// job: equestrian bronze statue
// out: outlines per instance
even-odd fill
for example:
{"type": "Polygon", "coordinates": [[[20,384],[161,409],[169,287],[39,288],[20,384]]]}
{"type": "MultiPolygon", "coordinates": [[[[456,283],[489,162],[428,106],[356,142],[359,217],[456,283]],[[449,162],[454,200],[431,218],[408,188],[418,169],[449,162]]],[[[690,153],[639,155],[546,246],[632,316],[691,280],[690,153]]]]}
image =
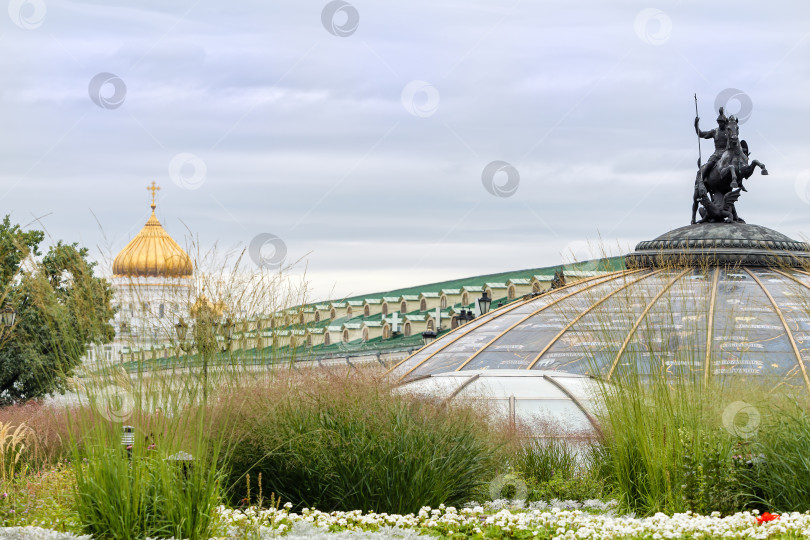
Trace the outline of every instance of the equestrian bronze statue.
{"type": "Polygon", "coordinates": [[[735,205],[742,191],[747,191],[743,184],[743,180],[750,178],[758,166],[762,175],[769,174],[764,164],[755,159],[749,163],[749,152],[747,142],[739,139],[739,122],[735,116],[726,117],[721,106],[717,120],[718,127],[708,131],[701,131],[699,127],[699,117],[695,118],[694,126],[698,137],[714,140],[715,150],[704,165],[700,166],[696,175],[692,209],[691,224],[709,222],[745,222],[737,216],[735,205]],[[699,205],[703,205],[700,209],[701,220],[695,221],[699,205]]]}

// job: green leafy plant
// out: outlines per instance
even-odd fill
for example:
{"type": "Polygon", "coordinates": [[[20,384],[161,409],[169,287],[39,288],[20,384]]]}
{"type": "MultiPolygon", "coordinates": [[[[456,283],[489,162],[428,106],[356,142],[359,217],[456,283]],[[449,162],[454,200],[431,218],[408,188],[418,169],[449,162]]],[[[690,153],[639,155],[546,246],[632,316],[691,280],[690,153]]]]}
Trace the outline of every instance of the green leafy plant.
{"type": "Polygon", "coordinates": [[[38,526],[64,532],[79,533],[81,529],[74,499],[75,481],[72,468],[69,464],[61,463],[35,472],[30,470],[4,483],[0,495],[0,526],[38,526]]]}

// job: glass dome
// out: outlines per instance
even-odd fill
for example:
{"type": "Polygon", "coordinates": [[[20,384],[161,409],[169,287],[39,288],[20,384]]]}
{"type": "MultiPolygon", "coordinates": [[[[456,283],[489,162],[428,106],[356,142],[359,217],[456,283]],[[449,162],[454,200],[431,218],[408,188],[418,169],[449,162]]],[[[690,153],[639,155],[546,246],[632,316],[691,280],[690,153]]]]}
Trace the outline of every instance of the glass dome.
{"type": "Polygon", "coordinates": [[[658,268],[652,267],[631,269],[589,279],[492,311],[434,341],[394,367],[390,373],[401,382],[449,372],[472,373],[490,370],[561,372],[600,377],[608,381],[630,365],[640,372],[660,366],[671,373],[687,371],[698,377],[751,376],[778,385],[802,386],[810,389],[810,274],[800,268],[703,266],[658,268]]]}
{"type": "Polygon", "coordinates": [[[443,399],[469,399],[486,401],[484,408],[497,419],[509,421],[513,425],[527,426],[537,435],[571,436],[592,434],[598,428],[593,415],[596,406],[597,382],[587,376],[538,370],[525,371],[508,369],[493,370],[468,370],[442,373],[416,379],[400,388],[406,392],[443,399]]]}

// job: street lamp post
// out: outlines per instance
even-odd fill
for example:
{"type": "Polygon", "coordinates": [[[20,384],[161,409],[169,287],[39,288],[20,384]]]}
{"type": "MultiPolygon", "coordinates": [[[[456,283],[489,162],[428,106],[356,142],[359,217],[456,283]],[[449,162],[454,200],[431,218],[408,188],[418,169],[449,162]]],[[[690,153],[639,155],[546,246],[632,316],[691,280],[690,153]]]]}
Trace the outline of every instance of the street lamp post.
{"type": "Polygon", "coordinates": [[[12,308],[8,306],[0,310],[0,323],[2,323],[2,334],[4,338],[10,336],[13,327],[16,321],[17,312],[12,308]]]}
{"type": "Polygon", "coordinates": [[[478,301],[479,308],[482,315],[488,312],[490,308],[492,300],[486,291],[484,291],[481,297],[478,301]]]}
{"type": "Polygon", "coordinates": [[[427,345],[436,339],[437,335],[437,332],[428,330],[430,331],[428,331],[422,332],[423,342],[424,340],[424,345],[427,345]]]}
{"type": "Polygon", "coordinates": [[[209,317],[204,317],[196,321],[192,339],[187,341],[188,333],[188,325],[181,317],[175,326],[180,348],[185,352],[190,352],[197,348],[202,360],[203,392],[204,402],[207,402],[207,387],[209,355],[213,356],[218,348],[216,337],[220,333],[223,337],[225,342],[220,351],[224,352],[230,350],[233,337],[234,325],[230,318],[221,323],[211,321],[209,317]]]}

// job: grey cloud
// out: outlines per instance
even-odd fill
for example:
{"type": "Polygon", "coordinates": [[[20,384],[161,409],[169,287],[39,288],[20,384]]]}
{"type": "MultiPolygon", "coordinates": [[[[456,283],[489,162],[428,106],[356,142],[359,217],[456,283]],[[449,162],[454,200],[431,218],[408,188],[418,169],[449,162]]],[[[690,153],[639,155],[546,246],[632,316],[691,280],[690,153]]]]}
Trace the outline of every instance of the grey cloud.
{"type": "Polygon", "coordinates": [[[365,282],[402,286],[410,265],[422,281],[486,272],[556,264],[567,243],[603,234],[606,244],[622,237],[632,243],[686,223],[697,155],[691,93],[699,93],[703,125],[712,125],[714,95],[733,86],[751,95],[755,110],[741,132],[772,176],[751,178],[739,211],[745,218],[798,237],[807,231],[807,205],[795,194],[794,181],[806,165],[809,66],[805,64],[810,41],[805,39],[810,6],[746,5],[662,2],[673,24],[671,37],[659,47],[641,42],[632,25],[645,2],[490,3],[478,2],[355,3],[361,16],[358,32],[347,38],[332,37],[319,22],[323,2],[270,3],[50,1],[44,25],[28,32],[3,19],[0,67],[8,76],[0,87],[0,111],[6,128],[0,136],[0,190],[4,206],[23,222],[27,216],[51,214],[43,221],[54,236],[98,246],[106,243],[90,209],[100,221],[111,252],[117,251],[142,224],[148,212],[147,182],[163,184],[158,213],[171,233],[182,238],[185,223],[204,241],[238,246],[262,231],[280,235],[295,256],[307,253],[318,278],[356,292],[365,282]],[[505,160],[519,169],[522,181],[514,197],[494,198],[481,187],[480,172],[492,160],[505,160]],[[118,74],[127,84],[126,102],[117,110],[102,110],[87,98],[89,80],[101,71],[118,74]],[[172,183],[167,171],[170,159],[183,151],[203,158],[209,174],[201,188],[189,192],[172,183]],[[400,103],[402,89],[413,79],[433,83],[442,100],[429,118],[411,116],[400,103]]]}

